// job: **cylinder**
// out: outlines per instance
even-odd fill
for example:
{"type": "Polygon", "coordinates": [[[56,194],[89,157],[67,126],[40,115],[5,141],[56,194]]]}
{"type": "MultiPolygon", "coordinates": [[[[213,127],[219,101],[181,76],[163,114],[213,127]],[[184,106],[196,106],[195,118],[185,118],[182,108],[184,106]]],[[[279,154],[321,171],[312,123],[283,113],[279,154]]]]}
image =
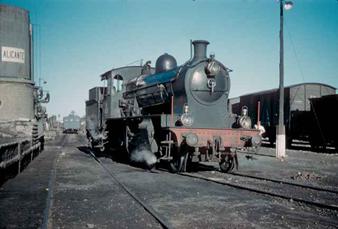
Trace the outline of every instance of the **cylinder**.
{"type": "Polygon", "coordinates": [[[28,80],[32,80],[31,77],[31,35],[29,14],[26,10],[19,8],[0,4],[0,47],[1,51],[0,72],[0,77],[13,78],[19,78],[28,80]]]}

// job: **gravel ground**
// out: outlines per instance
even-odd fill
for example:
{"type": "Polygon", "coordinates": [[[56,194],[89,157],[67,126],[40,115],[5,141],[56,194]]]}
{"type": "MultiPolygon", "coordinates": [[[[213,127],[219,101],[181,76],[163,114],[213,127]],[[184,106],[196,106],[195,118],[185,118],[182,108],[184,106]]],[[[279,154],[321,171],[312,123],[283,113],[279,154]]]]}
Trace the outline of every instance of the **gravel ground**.
{"type": "MultiPolygon", "coordinates": [[[[27,167],[25,171],[14,179],[7,182],[0,190],[0,228],[37,228],[43,225],[49,228],[160,228],[159,223],[116,184],[105,170],[82,148],[78,149],[84,143],[79,135],[67,135],[65,141],[49,143],[43,153],[27,167]]],[[[325,210],[298,204],[294,202],[224,186],[197,179],[185,177],[157,170],[150,172],[127,165],[114,162],[107,158],[101,157],[102,164],[144,202],[150,206],[174,228],[335,228],[338,224],[338,212],[325,210]]],[[[306,153],[290,152],[286,161],[280,162],[271,157],[261,156],[254,156],[255,159],[246,159],[245,154],[240,155],[240,172],[294,180],[313,183],[324,186],[334,187],[337,183],[336,170],[334,166],[337,156],[306,153]],[[290,178],[299,172],[312,172],[322,178],[314,179],[290,178]]]]}
{"type": "Polygon", "coordinates": [[[169,222],[176,228],[286,228],[311,228],[330,227],[334,228],[338,224],[337,216],[337,212],[324,210],[310,207],[284,200],[224,186],[196,179],[193,179],[168,173],[151,173],[137,170],[127,165],[119,164],[115,163],[110,165],[111,162],[104,160],[105,165],[111,169],[124,183],[162,215],[165,215],[169,222]]]}
{"type": "Polygon", "coordinates": [[[287,156],[284,161],[277,160],[275,157],[275,149],[262,147],[259,152],[260,154],[264,154],[269,156],[262,156],[243,153],[239,153],[239,172],[246,174],[254,175],[284,180],[303,184],[319,186],[319,187],[332,189],[334,190],[338,190],[338,172],[337,168],[338,162],[338,154],[315,153],[307,151],[297,150],[287,150],[287,156]]]}

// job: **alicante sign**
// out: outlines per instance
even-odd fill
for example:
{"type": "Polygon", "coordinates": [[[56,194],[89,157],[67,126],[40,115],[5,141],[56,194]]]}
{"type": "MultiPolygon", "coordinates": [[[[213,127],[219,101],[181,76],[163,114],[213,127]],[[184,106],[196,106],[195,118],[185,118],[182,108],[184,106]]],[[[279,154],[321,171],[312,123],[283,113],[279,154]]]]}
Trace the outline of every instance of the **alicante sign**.
{"type": "Polygon", "coordinates": [[[24,63],[25,63],[25,50],[23,49],[11,47],[7,47],[3,46],[1,48],[1,61],[4,62],[24,63]]]}

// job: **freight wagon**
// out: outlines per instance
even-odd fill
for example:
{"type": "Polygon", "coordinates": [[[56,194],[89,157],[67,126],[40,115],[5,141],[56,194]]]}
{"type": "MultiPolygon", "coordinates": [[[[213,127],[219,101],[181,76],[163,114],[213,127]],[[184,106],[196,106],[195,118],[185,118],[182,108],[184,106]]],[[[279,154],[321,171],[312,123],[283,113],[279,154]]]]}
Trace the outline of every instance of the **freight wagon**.
{"type": "Polygon", "coordinates": [[[321,148],[325,149],[327,145],[335,147],[336,151],[338,151],[338,133],[337,135],[338,124],[337,120],[338,114],[338,95],[336,94],[334,95],[329,95],[323,96],[319,98],[314,98],[310,99],[311,107],[311,113],[314,125],[311,125],[312,129],[310,136],[310,140],[311,146],[315,151],[321,148]]]}
{"type": "MultiPolygon", "coordinates": [[[[310,99],[328,95],[336,94],[336,88],[329,85],[318,83],[304,83],[289,86],[284,88],[284,121],[286,129],[287,145],[291,146],[293,140],[296,139],[309,141],[311,132],[313,131],[312,125],[314,125],[312,115],[310,111],[311,109],[310,99]]],[[[271,90],[263,91],[244,95],[237,98],[233,98],[228,102],[230,103],[232,112],[236,114],[240,114],[240,110],[242,106],[247,106],[249,110],[249,114],[253,123],[257,123],[259,121],[264,127],[266,131],[263,136],[268,138],[270,143],[273,144],[276,139],[276,125],[278,125],[279,109],[279,89],[273,89],[271,90]],[[261,117],[257,117],[259,113],[261,117]]]]}

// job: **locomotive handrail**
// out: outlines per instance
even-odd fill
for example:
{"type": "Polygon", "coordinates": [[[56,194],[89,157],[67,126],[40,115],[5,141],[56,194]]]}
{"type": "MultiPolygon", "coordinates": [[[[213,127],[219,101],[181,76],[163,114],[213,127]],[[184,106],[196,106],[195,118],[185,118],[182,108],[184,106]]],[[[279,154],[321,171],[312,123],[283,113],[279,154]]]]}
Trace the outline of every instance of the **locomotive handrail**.
{"type": "Polygon", "coordinates": [[[7,147],[18,144],[18,142],[11,142],[7,143],[4,143],[0,144],[0,149],[6,147],[7,147]]]}
{"type": "MultiPolygon", "coordinates": [[[[203,91],[210,92],[210,90],[201,90],[195,89],[190,91],[203,91]]],[[[227,90],[214,90],[214,92],[227,92],[227,90]]]]}
{"type": "Polygon", "coordinates": [[[141,87],[135,88],[137,89],[130,90],[127,92],[127,91],[123,93],[123,96],[126,96],[127,93],[129,94],[130,93],[136,92],[140,90],[146,89],[152,87],[156,86],[155,85],[157,86],[161,84],[165,84],[170,82],[174,82],[172,81],[176,80],[176,77],[169,80],[170,81],[160,83],[160,84],[157,82],[153,84],[148,85],[141,87]]]}
{"type": "Polygon", "coordinates": [[[0,145],[0,149],[3,149],[3,151],[0,151],[0,166],[1,170],[6,168],[14,163],[19,162],[19,173],[21,168],[20,162],[23,157],[30,153],[33,153],[33,151],[41,147],[41,143],[39,142],[35,144],[32,143],[34,142],[27,139],[21,139],[20,141],[7,143],[3,144],[0,145]],[[12,151],[11,154],[12,158],[2,158],[2,153],[8,152],[8,151],[12,151]],[[28,148],[23,147],[25,146],[22,144],[29,141],[30,145],[28,148]],[[6,150],[7,147],[7,151],[6,150]]]}
{"type": "Polygon", "coordinates": [[[123,117],[111,118],[107,118],[107,120],[118,120],[123,119],[125,121],[128,119],[141,119],[155,117],[159,117],[163,114],[155,114],[153,115],[145,115],[131,116],[123,117]]]}
{"type": "Polygon", "coordinates": [[[31,141],[30,140],[25,138],[23,139],[18,140],[20,141],[8,142],[4,143],[0,143],[0,149],[4,147],[5,147],[18,144],[19,142],[20,144],[27,141],[31,141]]]}

